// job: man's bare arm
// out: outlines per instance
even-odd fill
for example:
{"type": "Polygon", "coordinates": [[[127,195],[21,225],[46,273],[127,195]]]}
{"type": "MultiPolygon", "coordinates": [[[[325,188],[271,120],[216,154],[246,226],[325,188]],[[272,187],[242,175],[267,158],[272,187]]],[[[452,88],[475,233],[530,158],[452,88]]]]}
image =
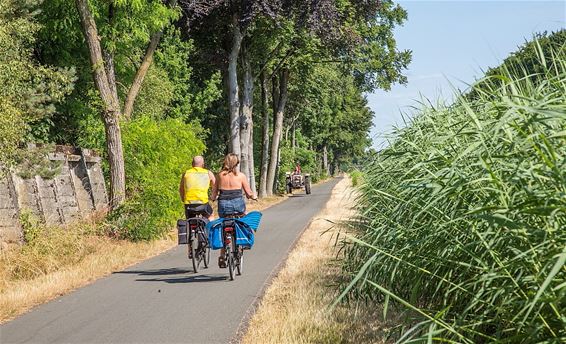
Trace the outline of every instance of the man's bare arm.
{"type": "Polygon", "coordinates": [[[182,175],[179,187],[179,192],[181,201],[184,202],[184,196],[185,192],[184,187],[184,181],[185,173],[182,174],[184,175],[182,175]]]}
{"type": "Polygon", "coordinates": [[[213,187],[216,183],[216,179],[214,174],[210,171],[208,171],[208,173],[210,181],[210,186],[213,187]]]}

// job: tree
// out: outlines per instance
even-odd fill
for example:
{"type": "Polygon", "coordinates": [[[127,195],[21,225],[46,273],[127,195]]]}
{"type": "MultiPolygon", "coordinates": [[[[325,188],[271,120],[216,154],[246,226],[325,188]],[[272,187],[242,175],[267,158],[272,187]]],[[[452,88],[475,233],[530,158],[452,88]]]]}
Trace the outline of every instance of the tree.
{"type": "Polygon", "coordinates": [[[189,36],[198,36],[205,32],[203,46],[204,55],[211,51],[219,61],[218,65],[223,72],[226,98],[229,116],[229,135],[228,150],[240,157],[240,168],[249,178],[251,187],[255,191],[255,175],[253,141],[253,98],[255,78],[253,74],[250,49],[247,47],[255,36],[248,31],[257,18],[275,18],[279,5],[279,1],[253,0],[242,0],[240,1],[214,1],[210,2],[192,1],[181,1],[185,10],[185,15],[189,36]],[[216,42],[222,42],[223,47],[210,46],[211,37],[216,37],[216,42]],[[239,77],[239,66],[242,70],[243,81],[239,77]],[[219,26],[224,29],[218,31],[219,26]]]}
{"type": "MultiPolygon", "coordinates": [[[[123,113],[118,96],[112,51],[102,47],[96,22],[87,0],[75,0],[76,7],[78,12],[85,40],[88,48],[94,82],[102,100],[102,117],[105,128],[107,153],[110,171],[110,207],[114,208],[122,204],[125,199],[125,177],[123,151],[119,121],[122,114],[129,116],[132,111],[134,102],[146,74],[152,61],[154,53],[162,33],[162,28],[153,33],[135,77],[126,97],[123,113]]],[[[154,1],[144,5],[140,0],[123,0],[115,2],[111,1],[108,7],[108,18],[111,26],[116,12],[120,10],[120,5],[124,8],[131,6],[144,10],[155,11],[159,9],[166,13],[161,23],[162,27],[174,17],[174,11],[167,11],[162,4],[154,1]]]]}
{"type": "MultiPolygon", "coordinates": [[[[278,68],[285,67],[303,75],[308,74],[314,64],[336,64],[343,72],[344,77],[351,75],[360,91],[370,91],[378,87],[388,89],[392,83],[399,82],[403,83],[407,80],[401,73],[410,61],[410,51],[397,51],[392,29],[406,18],[406,13],[401,7],[394,5],[392,1],[342,1],[322,0],[316,2],[304,1],[290,2],[284,9],[294,23],[290,46],[283,54],[278,68]]],[[[274,133],[271,152],[267,191],[275,186],[269,182],[275,182],[275,168],[279,162],[279,139],[274,133]]]]}

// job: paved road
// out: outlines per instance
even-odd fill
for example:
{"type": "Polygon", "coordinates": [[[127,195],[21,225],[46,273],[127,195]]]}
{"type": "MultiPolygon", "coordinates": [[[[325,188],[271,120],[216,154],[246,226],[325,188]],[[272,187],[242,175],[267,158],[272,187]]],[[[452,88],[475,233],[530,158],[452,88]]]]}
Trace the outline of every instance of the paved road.
{"type": "Polygon", "coordinates": [[[231,281],[227,280],[227,270],[218,268],[216,262],[218,251],[214,251],[211,260],[214,266],[195,275],[185,254],[186,247],[178,247],[123,271],[115,273],[90,285],[38,307],[34,310],[0,327],[0,343],[7,343],[227,343],[236,338],[238,330],[250,314],[266,283],[285,257],[301,231],[326,203],[338,179],[313,187],[312,195],[297,195],[265,211],[254,248],[245,255],[244,274],[231,281]]]}

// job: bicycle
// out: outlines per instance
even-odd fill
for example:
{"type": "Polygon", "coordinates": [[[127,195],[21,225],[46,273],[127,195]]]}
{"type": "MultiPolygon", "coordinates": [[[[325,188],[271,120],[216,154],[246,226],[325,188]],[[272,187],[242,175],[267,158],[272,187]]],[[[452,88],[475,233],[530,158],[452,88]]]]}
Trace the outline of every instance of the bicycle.
{"type": "Polygon", "coordinates": [[[243,271],[243,254],[244,248],[236,243],[236,225],[234,219],[243,217],[246,214],[233,214],[235,215],[230,215],[225,218],[222,225],[223,240],[224,246],[224,260],[228,268],[230,280],[234,280],[234,271],[237,275],[241,275],[243,271]]]}
{"type": "Polygon", "coordinates": [[[196,274],[202,262],[205,268],[208,268],[210,260],[210,249],[207,235],[205,229],[208,220],[200,214],[194,214],[193,217],[187,219],[188,231],[188,256],[192,261],[193,269],[196,274]]]}

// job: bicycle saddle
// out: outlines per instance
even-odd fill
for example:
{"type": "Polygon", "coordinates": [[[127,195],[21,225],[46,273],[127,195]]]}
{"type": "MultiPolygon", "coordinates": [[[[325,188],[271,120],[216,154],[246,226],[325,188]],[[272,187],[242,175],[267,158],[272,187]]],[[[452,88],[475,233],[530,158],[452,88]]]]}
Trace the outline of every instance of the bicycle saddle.
{"type": "Polygon", "coordinates": [[[236,213],[232,214],[228,214],[223,217],[225,218],[241,218],[245,216],[247,214],[243,213],[236,213]]]}

